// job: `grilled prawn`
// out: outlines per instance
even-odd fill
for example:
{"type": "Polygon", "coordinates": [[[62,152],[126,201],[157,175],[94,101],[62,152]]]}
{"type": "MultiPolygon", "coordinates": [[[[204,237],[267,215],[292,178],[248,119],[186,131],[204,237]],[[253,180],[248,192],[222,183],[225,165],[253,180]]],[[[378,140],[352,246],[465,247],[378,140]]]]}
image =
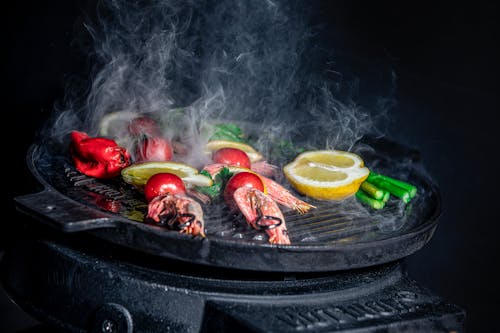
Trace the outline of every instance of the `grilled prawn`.
{"type": "MultiPolygon", "coordinates": [[[[271,179],[260,174],[259,175],[266,188],[267,193],[270,197],[278,203],[282,205],[292,209],[302,214],[306,213],[308,211],[312,208],[316,207],[300,199],[295,196],[283,186],[271,179]]],[[[225,164],[217,163],[213,164],[207,165],[202,169],[210,173],[211,176],[214,177],[225,167],[230,167],[225,164]]]]}
{"type": "Polygon", "coordinates": [[[148,212],[146,216],[146,220],[152,221],[157,224],[188,234],[195,236],[199,235],[205,238],[203,211],[201,205],[193,199],[183,194],[175,194],[167,193],[163,195],[160,195],[151,200],[148,206],[148,212]]]}
{"type": "Polygon", "coordinates": [[[296,197],[289,191],[284,187],[275,181],[271,179],[261,175],[261,178],[267,190],[269,196],[278,203],[282,205],[292,209],[302,214],[306,213],[308,211],[312,208],[316,207],[296,197]]]}
{"type": "Polygon", "coordinates": [[[244,186],[239,188],[234,192],[233,197],[234,201],[248,223],[255,229],[265,231],[269,237],[269,242],[272,244],[290,244],[288,233],[285,223],[285,219],[276,202],[261,191],[254,188],[244,186]]]}

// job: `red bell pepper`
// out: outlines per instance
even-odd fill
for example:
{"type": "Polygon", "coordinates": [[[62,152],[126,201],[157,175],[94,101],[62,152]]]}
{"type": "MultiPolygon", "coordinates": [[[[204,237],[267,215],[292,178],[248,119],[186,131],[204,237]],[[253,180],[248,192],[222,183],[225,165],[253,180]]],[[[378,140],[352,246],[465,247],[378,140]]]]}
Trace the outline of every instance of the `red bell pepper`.
{"type": "Polygon", "coordinates": [[[112,178],[120,175],[121,170],[130,164],[130,155],[126,149],[118,145],[114,140],[101,137],[90,137],[86,133],[78,131],[72,131],[71,136],[70,151],[76,168],[85,175],[96,178],[112,178]]]}

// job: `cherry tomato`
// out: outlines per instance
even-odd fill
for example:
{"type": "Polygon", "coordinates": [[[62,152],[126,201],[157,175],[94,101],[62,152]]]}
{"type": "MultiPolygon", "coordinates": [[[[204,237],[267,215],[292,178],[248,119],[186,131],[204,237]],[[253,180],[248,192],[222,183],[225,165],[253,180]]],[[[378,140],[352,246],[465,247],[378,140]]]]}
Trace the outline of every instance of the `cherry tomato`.
{"type": "Polygon", "coordinates": [[[175,194],[182,194],[186,192],[185,185],[180,177],[174,174],[170,173],[159,173],[150,177],[146,183],[144,187],[144,194],[147,201],[150,202],[154,198],[160,195],[168,193],[175,194]]]}
{"type": "Polygon", "coordinates": [[[247,154],[243,151],[239,149],[226,147],[228,148],[222,148],[218,150],[213,154],[212,159],[215,163],[221,163],[236,166],[244,167],[249,169],[251,167],[251,163],[249,158],[247,154]]]}
{"type": "Polygon", "coordinates": [[[145,116],[141,116],[136,118],[131,121],[128,127],[129,133],[134,136],[139,136],[144,135],[153,137],[160,136],[161,134],[160,128],[156,122],[156,121],[149,117],[145,116]]]}
{"type": "Polygon", "coordinates": [[[151,161],[168,161],[172,159],[173,155],[173,150],[171,144],[165,139],[161,137],[150,137],[140,141],[136,147],[135,156],[136,160],[140,162],[151,161]]]}
{"type": "Polygon", "coordinates": [[[239,172],[231,177],[228,181],[225,187],[224,192],[224,199],[229,206],[232,207],[233,200],[233,195],[236,190],[241,187],[245,186],[257,189],[264,192],[264,185],[260,177],[254,173],[248,172],[239,172]]]}

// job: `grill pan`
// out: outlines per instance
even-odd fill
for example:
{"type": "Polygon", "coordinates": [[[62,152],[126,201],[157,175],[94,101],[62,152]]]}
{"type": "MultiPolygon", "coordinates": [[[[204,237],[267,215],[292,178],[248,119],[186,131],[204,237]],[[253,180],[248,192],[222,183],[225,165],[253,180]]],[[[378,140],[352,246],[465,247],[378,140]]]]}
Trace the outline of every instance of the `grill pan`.
{"type": "Polygon", "coordinates": [[[359,203],[352,197],[340,202],[306,200],[318,207],[301,216],[289,210],[284,213],[292,245],[273,245],[268,243],[266,234],[249,228],[241,217],[233,215],[223,208],[213,205],[205,206],[205,216],[206,238],[195,237],[141,222],[147,205],[139,193],[119,180],[99,180],[80,174],[73,166],[67,152],[58,150],[49,144],[32,144],[27,155],[27,163],[31,172],[44,189],[40,192],[15,197],[17,209],[40,222],[50,224],[56,232],[89,234],[105,241],[156,256],[170,258],[198,264],[245,270],[275,272],[327,272],[372,266],[400,259],[414,253],[428,242],[436,228],[441,209],[441,201],[438,188],[423,171],[418,152],[386,138],[364,138],[352,150],[360,154],[369,168],[377,167],[377,171],[388,174],[398,173],[399,177],[416,185],[420,193],[406,206],[396,199],[391,199],[382,211],[373,211],[359,203]]]}

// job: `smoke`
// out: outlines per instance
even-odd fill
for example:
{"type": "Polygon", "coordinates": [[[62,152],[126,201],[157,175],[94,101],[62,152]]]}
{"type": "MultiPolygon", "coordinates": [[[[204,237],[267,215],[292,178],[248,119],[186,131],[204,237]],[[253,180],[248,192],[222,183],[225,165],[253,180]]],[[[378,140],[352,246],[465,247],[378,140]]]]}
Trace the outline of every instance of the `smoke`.
{"type": "Polygon", "coordinates": [[[342,82],[334,82],[329,75],[333,53],[320,47],[321,22],[314,22],[314,2],[300,1],[241,0],[201,1],[159,0],[141,1],[107,0],[100,2],[95,15],[87,20],[85,26],[94,45],[88,57],[92,67],[88,86],[77,91],[69,86],[67,97],[55,109],[55,116],[51,128],[51,136],[60,142],[67,140],[67,134],[74,129],[86,131],[93,135],[99,134],[99,125],[104,117],[111,113],[123,111],[154,115],[165,124],[165,135],[170,137],[179,136],[193,147],[189,162],[199,153],[204,139],[201,128],[206,124],[226,121],[241,124],[246,132],[254,136],[254,145],[266,155],[276,143],[286,141],[295,146],[320,149],[331,148],[350,150],[363,135],[382,132],[376,126],[377,121],[385,116],[386,106],[374,105],[372,109],[360,105],[351,97],[359,95],[358,79],[341,72],[342,82]],[[182,117],[177,115],[182,108],[182,117]]]}

